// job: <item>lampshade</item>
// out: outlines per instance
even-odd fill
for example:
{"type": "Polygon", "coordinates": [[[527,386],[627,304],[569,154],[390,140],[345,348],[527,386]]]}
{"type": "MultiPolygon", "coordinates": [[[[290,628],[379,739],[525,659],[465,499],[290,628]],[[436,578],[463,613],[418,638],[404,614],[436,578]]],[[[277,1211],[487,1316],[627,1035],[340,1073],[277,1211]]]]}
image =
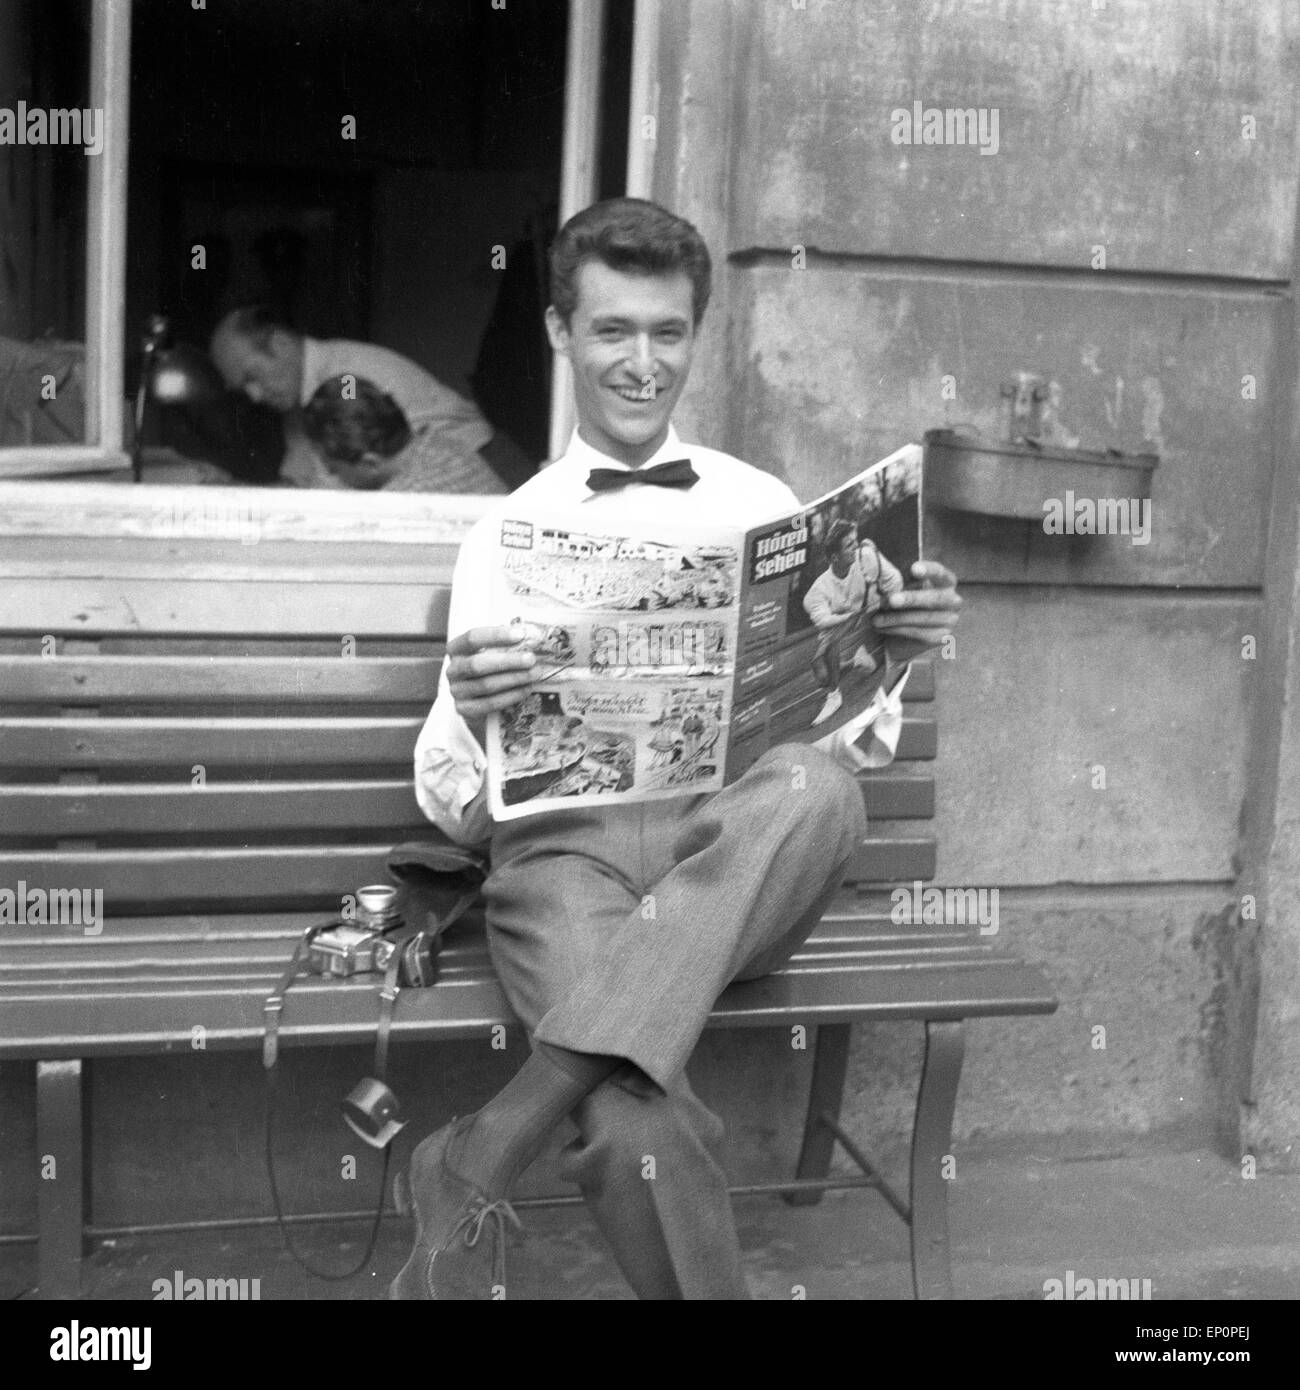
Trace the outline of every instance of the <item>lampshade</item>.
{"type": "Polygon", "coordinates": [[[135,399],[132,463],[133,480],[138,483],[143,479],[143,436],[146,410],[149,404],[172,405],[192,404],[217,398],[224,387],[214,367],[201,352],[184,344],[172,344],[169,320],[160,314],[150,318],[141,346],[140,376],[135,399]]]}
{"type": "Polygon", "coordinates": [[[159,315],[150,320],[143,345],[142,380],[149,403],[161,405],[181,405],[216,399],[223,393],[223,384],[214,366],[202,352],[186,344],[172,344],[169,320],[159,315]]]}

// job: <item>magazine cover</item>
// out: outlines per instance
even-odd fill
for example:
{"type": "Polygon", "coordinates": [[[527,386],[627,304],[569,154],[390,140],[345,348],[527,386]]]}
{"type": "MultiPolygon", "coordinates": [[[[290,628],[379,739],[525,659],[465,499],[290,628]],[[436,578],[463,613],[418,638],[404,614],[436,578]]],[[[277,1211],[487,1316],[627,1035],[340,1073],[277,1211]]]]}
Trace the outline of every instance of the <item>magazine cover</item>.
{"type": "Polygon", "coordinates": [[[922,449],[910,444],[811,504],[799,515],[749,533],[746,539],[735,693],[725,782],[740,776],[767,747],[784,742],[815,742],[857,719],[883,685],[892,690],[907,667],[888,660],[883,639],[870,622],[888,595],[905,588],[913,563],[922,557],[922,449]]]}
{"type": "Polygon", "coordinates": [[[539,656],[537,683],[519,705],[487,721],[490,811],[498,821],[563,807],[658,799],[722,789],[775,742],[815,742],[864,717],[883,683],[890,689],[906,668],[890,662],[870,619],[888,595],[903,587],[921,548],[921,448],[910,444],[796,514],[745,531],[663,523],[621,523],[617,534],[571,514],[501,519],[496,550],[510,609],[502,618],[526,629],[522,644],[539,656]]]}

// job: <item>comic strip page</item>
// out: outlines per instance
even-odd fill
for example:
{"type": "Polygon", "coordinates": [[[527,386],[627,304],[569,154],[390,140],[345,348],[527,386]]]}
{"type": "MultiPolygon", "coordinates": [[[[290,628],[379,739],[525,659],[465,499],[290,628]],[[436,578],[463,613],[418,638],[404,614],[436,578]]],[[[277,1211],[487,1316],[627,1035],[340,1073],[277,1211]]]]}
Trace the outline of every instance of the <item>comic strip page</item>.
{"type": "Polygon", "coordinates": [[[497,550],[513,609],[509,617],[526,629],[525,644],[539,656],[539,681],[520,705],[489,722],[489,778],[494,818],[507,819],[559,807],[654,799],[720,789],[734,675],[742,534],[737,532],[661,526],[611,533],[535,517],[502,522],[497,550]]]}

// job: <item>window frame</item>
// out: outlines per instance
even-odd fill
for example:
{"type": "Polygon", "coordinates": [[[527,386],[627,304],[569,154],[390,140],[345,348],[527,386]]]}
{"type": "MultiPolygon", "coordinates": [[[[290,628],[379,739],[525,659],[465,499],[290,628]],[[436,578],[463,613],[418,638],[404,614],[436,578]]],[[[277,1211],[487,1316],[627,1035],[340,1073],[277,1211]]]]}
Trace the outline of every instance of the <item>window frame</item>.
{"type": "Polygon", "coordinates": [[[77,445],[24,445],[0,447],[0,478],[57,476],[61,474],[116,470],[130,466],[123,445],[123,362],[120,338],[120,314],[125,292],[126,169],[129,129],[129,80],[130,6],[107,0],[92,0],[89,85],[89,105],[102,112],[103,148],[98,155],[87,159],[86,289],[85,356],[86,408],[84,443],[77,445]]]}
{"type": "MultiPolygon", "coordinates": [[[[493,499],[468,497],[178,485],[123,484],[120,478],[68,483],[61,474],[123,473],[131,465],[124,444],[125,413],[121,307],[125,302],[130,83],[131,6],[119,0],[91,0],[90,104],[103,110],[104,148],[89,164],[86,269],[86,443],[78,445],[0,447],[0,535],[194,536],[209,524],[219,533],[218,518],[263,517],[276,535],[295,525],[294,538],[317,541],[367,537],[400,513],[409,524],[404,539],[445,541],[463,534],[493,499]]],[[[596,193],[601,55],[608,0],[569,0],[564,127],[560,188],[561,221],[590,202],[596,193]]],[[[649,197],[655,148],[640,134],[638,113],[658,102],[657,58],[660,0],[636,0],[627,192],[649,197]]],[[[564,449],[574,424],[565,359],[556,358],[551,407],[552,458],[564,449]]]]}

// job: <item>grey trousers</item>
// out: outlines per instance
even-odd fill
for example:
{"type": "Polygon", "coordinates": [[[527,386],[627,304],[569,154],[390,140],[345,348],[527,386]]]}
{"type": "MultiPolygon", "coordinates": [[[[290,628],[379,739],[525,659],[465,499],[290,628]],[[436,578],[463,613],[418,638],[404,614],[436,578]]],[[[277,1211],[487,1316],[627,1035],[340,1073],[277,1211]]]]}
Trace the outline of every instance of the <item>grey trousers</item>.
{"type": "Polygon", "coordinates": [[[534,1039],[581,1052],[619,1056],[629,1064],[573,1111],[579,1138],[565,1151],[565,1172],[579,1187],[633,1289],[641,1298],[748,1298],[724,1172],[716,1159],[723,1126],[692,1093],[683,1071],[719,994],[733,980],[758,977],[782,964],[816,926],[867,829],[861,790],[851,775],[810,745],[783,745],[768,751],[744,776],[718,794],[605,810],[576,809],[498,824],[492,842],[492,871],[484,888],[492,959],[509,1000],[534,1039]]]}

